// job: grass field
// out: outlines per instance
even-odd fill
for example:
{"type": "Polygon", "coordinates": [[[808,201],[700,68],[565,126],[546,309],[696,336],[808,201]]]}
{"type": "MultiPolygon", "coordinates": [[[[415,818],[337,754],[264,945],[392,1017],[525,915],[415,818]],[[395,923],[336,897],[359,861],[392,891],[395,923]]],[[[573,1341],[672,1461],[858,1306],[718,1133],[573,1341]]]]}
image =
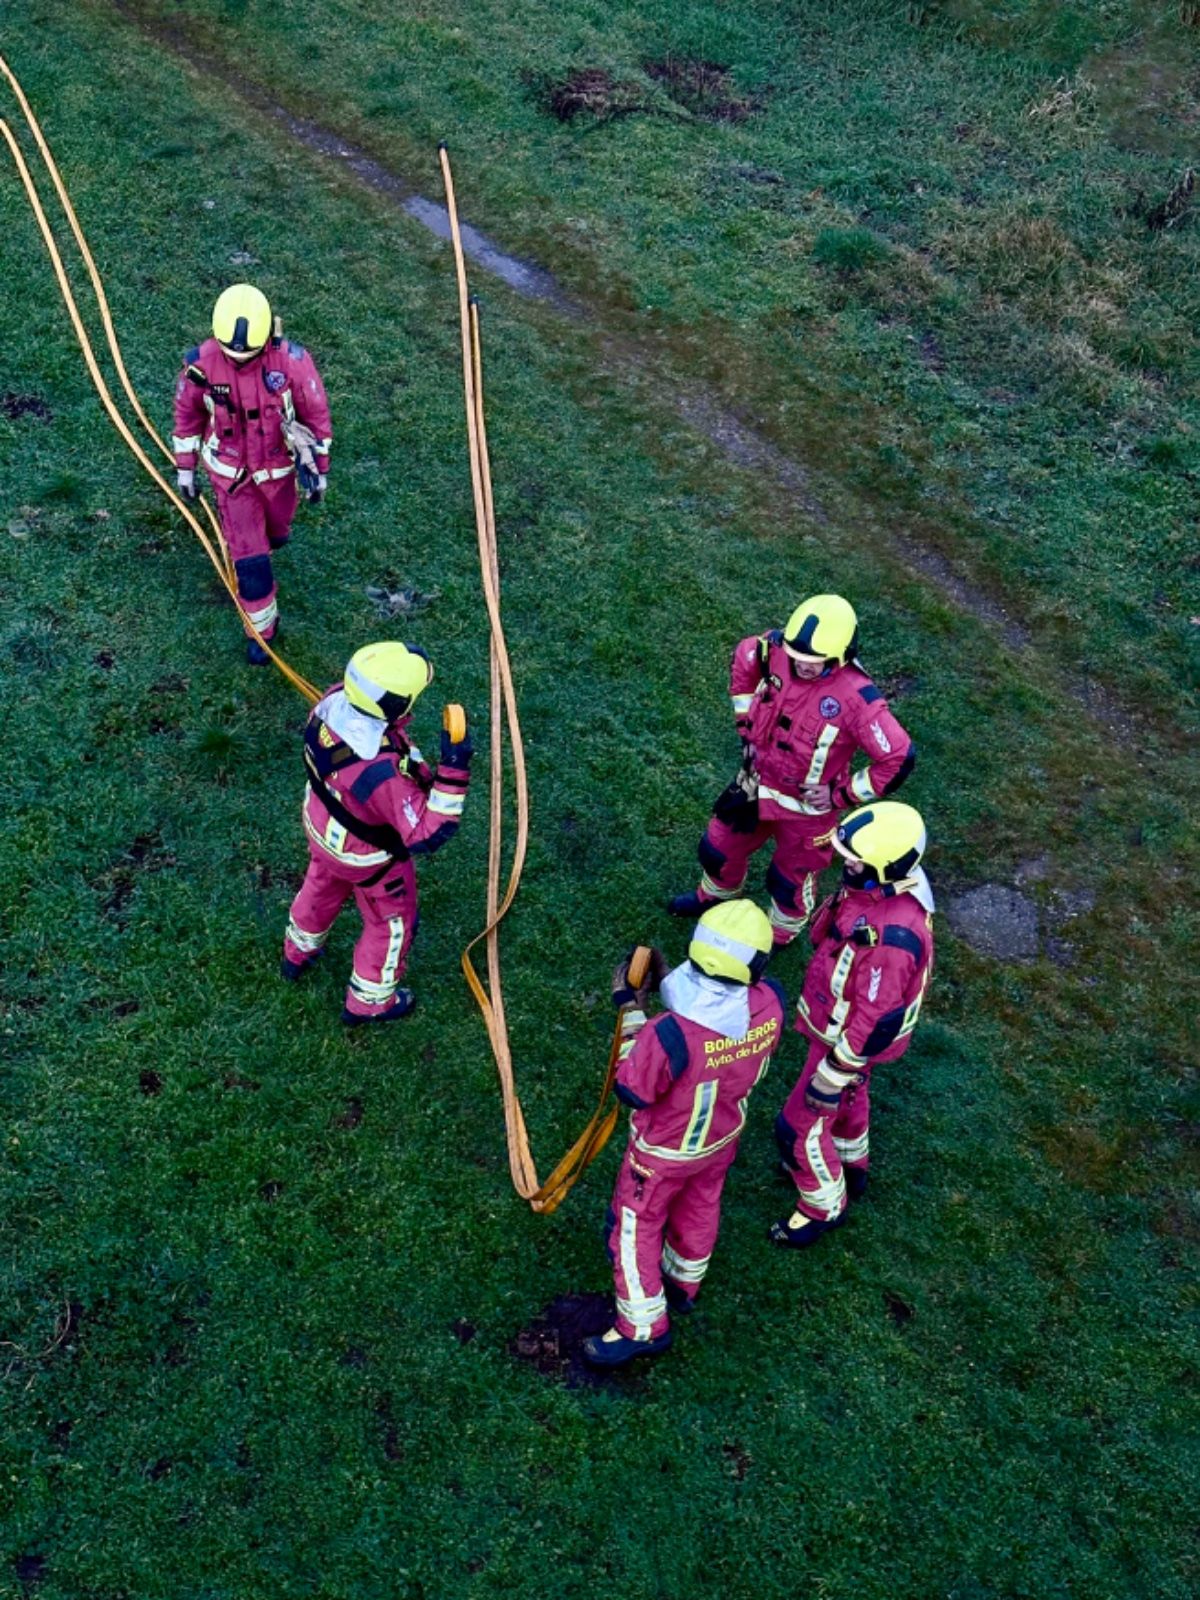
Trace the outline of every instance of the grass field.
{"type": "MultiPolygon", "coordinates": [[[[506,624],[529,751],[534,841],[504,943],[510,1024],[535,1150],[548,1169],[590,1110],[608,1039],[607,972],[635,938],[683,951],[662,899],[693,881],[695,837],[735,755],[723,698],[728,646],[818,588],[849,593],[863,616],[864,656],[922,750],[907,796],[928,818],[934,884],[947,902],[979,884],[1015,885],[1038,906],[1042,954],[1020,963],[983,956],[939,918],[939,976],[912,1053],[879,1084],[874,1191],[845,1231],[805,1259],[779,1259],[764,1234],[787,1200],[772,1173],[770,1122],[800,1063],[791,1041],[753,1107],[702,1309],[655,1368],[589,1387],[520,1357],[517,1339],[555,1296],[607,1288],[600,1228],[617,1157],[611,1149],[553,1218],[532,1216],[509,1190],[495,1072],[457,958],[482,921],[487,809],[481,782],[458,840],[423,869],[416,1017],[386,1037],[343,1036],[336,1019],[354,929],[339,926],[325,970],[294,991],[275,979],[281,929],[302,862],[299,698],[275,675],[247,673],[229,608],[198,552],[101,416],[16,178],[0,184],[6,286],[0,304],[0,646],[11,753],[3,837],[3,1252],[0,1256],[0,1594],[51,1600],[382,1600],[616,1590],[658,1596],[1122,1600],[1194,1594],[1196,1156],[1195,791],[1197,228],[1179,184],[1195,154],[1200,38],[1187,6],[960,4],[411,4],[19,0],[5,9],[0,46],[41,116],[104,274],[130,370],[165,433],[175,367],[232,277],[258,281],[325,372],[337,436],[331,493],[278,563],[288,658],[322,684],[381,626],[363,589],[409,583],[435,598],[404,630],[436,658],[439,693],[485,713],[488,647],[471,520],[450,254],[394,204],[249,103],[246,88],[354,143],[413,190],[438,198],[435,140],[451,141],[464,214],[507,249],[549,267],[586,317],[527,302],[481,275],[506,624]],[[757,454],[701,421],[723,412],[755,431],[757,454]]],[[[432,746],[438,707],[421,702],[416,733],[432,746]]],[[[775,963],[794,996],[802,953],[775,963]]]]}

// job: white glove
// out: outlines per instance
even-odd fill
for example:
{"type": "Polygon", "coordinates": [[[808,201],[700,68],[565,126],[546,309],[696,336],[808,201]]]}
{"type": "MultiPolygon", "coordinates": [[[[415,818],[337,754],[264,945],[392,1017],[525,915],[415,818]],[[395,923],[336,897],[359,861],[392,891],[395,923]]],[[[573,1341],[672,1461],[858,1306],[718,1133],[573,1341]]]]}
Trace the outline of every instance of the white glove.
{"type": "Polygon", "coordinates": [[[194,501],[200,499],[200,490],[196,487],[195,476],[195,471],[191,469],[177,469],[177,485],[180,493],[185,500],[194,501]]]}

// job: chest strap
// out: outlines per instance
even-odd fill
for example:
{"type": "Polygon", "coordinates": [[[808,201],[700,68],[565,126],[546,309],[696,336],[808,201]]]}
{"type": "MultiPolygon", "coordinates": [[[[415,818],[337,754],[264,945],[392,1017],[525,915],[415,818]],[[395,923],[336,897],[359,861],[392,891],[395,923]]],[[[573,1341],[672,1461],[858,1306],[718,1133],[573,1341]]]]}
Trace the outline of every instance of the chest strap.
{"type": "Polygon", "coordinates": [[[328,774],[354,756],[344,744],[332,752],[322,750],[319,758],[314,748],[317,738],[315,718],[305,733],[304,762],[310,787],[336,821],[354,838],[377,849],[385,850],[398,862],[409,860],[410,852],[398,831],[389,824],[367,822],[355,816],[329,786],[321,768],[328,774]],[[338,757],[343,751],[347,753],[339,762],[338,757]]]}

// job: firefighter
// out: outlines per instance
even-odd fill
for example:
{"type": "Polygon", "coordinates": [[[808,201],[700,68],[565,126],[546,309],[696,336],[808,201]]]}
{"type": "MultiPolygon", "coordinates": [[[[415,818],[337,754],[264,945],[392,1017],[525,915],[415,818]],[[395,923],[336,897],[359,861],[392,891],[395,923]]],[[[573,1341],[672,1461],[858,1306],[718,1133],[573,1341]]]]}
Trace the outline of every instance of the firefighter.
{"type": "Polygon", "coordinates": [[[721,1192],[745,1122],[747,1100],[781,1041],[786,1004],[778,984],[762,976],[771,948],[771,927],[763,910],[744,898],[714,905],[698,919],[684,963],[665,975],[658,951],[647,984],[635,993],[627,988],[628,962],[614,973],[614,1004],[627,1006],[616,1083],[617,1096],[632,1108],[631,1131],[608,1216],[608,1251],[614,1267],[617,1313],[615,1325],[603,1335],[585,1341],[584,1353],[593,1364],[615,1366],[665,1350],[672,1341],[667,1304],[679,1314],[690,1312],[708,1266],[719,1228],[721,1192]],[[644,1009],[649,990],[660,985],[665,1010],[647,1021],[644,1009]]]}
{"type": "Polygon", "coordinates": [[[815,905],[817,875],[832,862],[831,834],[842,811],[894,792],[912,771],[916,755],[912,742],[856,659],[858,636],[856,612],[841,595],[810,596],[794,611],[785,628],[741,640],[732,656],[730,686],[735,725],[743,744],[743,763],[738,775],[718,799],[698,852],[702,873],[698,889],[671,899],[668,908],[675,916],[695,916],[714,901],[741,893],[750,857],[773,837],[776,851],[765,877],[775,946],[787,945],[799,934],[815,905]],[[852,772],[851,760],[859,749],[867,754],[867,764],[852,772]]]}
{"type": "MultiPolygon", "coordinates": [[[[196,460],[202,461],[212,483],[221,528],[235,568],[239,597],[248,618],[265,641],[275,637],[278,625],[277,593],[270,555],[288,541],[297,504],[297,467],[309,503],[319,503],[325,493],[332,439],[329,407],[320,375],[304,347],[271,331],[271,309],[264,294],[249,284],[234,284],[219,296],[212,316],[213,337],[187,351],[175,391],[174,449],[179,490],[184,499],[197,500],[196,460]]],[[[251,665],[265,665],[270,659],[254,635],[247,634],[247,658],[251,665]]]]}
{"type": "Polygon", "coordinates": [[[395,1021],[408,1015],[417,1003],[410,989],[399,987],[417,924],[417,894],[414,857],[440,849],[457,831],[468,785],[472,743],[465,727],[458,741],[443,728],[439,765],[432,772],[407,734],[413,705],[433,677],[432,667],[422,650],[396,642],[380,642],[358,650],[347,665],[344,682],[333,686],[312,712],[306,728],[304,757],[309,781],[302,811],[310,858],[304,882],[291,906],[280,975],[293,982],[319,957],[338,912],[352,893],[363,921],[341,1019],[349,1026],[395,1021]]]}
{"type": "Polygon", "coordinates": [[[778,1244],[802,1249],[844,1221],[848,1199],[861,1197],[867,1186],[869,1137],[869,1079],[875,1063],[897,1061],[908,1048],[933,969],[932,891],[920,863],[927,841],[920,813],[904,803],[885,801],[856,808],[837,829],[833,844],[843,861],[843,885],[819,909],[810,928],[814,952],[805,976],[795,1027],[810,1043],[804,1070],[776,1122],[776,1139],[797,1190],[795,1213],[771,1226],[771,1236],[778,1244]]]}

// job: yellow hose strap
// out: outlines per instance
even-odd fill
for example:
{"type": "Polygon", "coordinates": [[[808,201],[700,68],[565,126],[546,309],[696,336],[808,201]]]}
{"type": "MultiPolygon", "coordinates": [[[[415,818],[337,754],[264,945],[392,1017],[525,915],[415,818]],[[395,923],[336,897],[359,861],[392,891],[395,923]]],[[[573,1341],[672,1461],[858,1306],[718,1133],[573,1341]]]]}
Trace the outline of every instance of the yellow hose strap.
{"type": "MultiPolygon", "coordinates": [[[[239,613],[247,632],[255,637],[284,676],[313,705],[321,698],[316,687],[290,667],[270,646],[250,620],[238,596],[232,565],[211,506],[202,501],[215,535],[215,541],[146,454],[121,415],[96,360],[94,350],[77,305],[59,251],[25,159],[7,122],[0,118],[0,133],[6,141],[39,227],[91,379],[110,420],[136,459],[192,529],[239,613]]],[[[173,465],[173,455],[153,428],[139,402],[124,365],[102,282],[57,168],[28,102],[6,61],[0,55],[0,72],[12,87],[52,179],[89,272],[110,349],[125,392],[146,431],[173,465]]]]}
{"type": "Polygon", "coordinates": [[[466,946],[461,959],[464,976],[480,1008],[496,1063],[502,1094],[510,1171],[515,1190],[538,1212],[551,1213],[610,1138],[619,1113],[618,1105],[608,1103],[619,1054],[621,1015],[617,1020],[607,1071],[597,1106],[585,1129],[544,1182],[539,1181],[516,1084],[503,1000],[498,928],[515,897],[527,851],[529,827],[529,797],[523,746],[511,669],[500,613],[498,550],[484,409],[479,308],[469,293],[450,162],[444,144],[439,149],[455,261],[460,313],[465,405],[471,477],[483,589],[489,618],[491,675],[490,826],[485,928],[466,946]],[[516,793],[516,836],[506,889],[500,894],[503,782],[502,720],[506,714],[516,793]],[[487,963],[487,988],[472,965],[471,952],[484,941],[487,963]]]}

